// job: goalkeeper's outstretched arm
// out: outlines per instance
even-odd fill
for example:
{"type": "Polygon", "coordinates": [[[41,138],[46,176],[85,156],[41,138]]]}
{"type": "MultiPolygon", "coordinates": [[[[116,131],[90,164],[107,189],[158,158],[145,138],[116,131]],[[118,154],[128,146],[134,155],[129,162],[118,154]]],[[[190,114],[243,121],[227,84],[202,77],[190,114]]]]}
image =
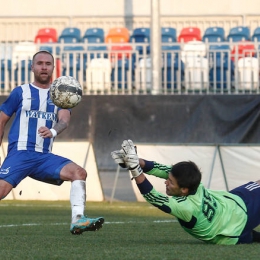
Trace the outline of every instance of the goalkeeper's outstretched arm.
{"type": "Polygon", "coordinates": [[[165,165],[161,164],[158,163],[153,161],[149,161],[144,159],[139,158],[139,163],[141,167],[146,174],[155,176],[160,178],[167,179],[172,166],[165,165]]]}

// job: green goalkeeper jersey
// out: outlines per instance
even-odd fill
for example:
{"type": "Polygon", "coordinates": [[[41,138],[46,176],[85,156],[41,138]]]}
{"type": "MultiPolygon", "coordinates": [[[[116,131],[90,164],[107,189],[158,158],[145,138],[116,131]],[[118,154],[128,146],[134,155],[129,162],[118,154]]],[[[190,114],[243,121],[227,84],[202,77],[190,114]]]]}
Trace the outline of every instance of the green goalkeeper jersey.
{"type": "MultiPolygon", "coordinates": [[[[225,191],[215,191],[207,189],[201,184],[200,184],[195,194],[182,197],[170,197],[157,191],[152,187],[149,189],[145,189],[146,191],[142,196],[150,203],[169,214],[173,215],[177,218],[183,229],[196,238],[209,243],[230,245],[237,243],[238,237],[242,232],[246,224],[247,220],[246,206],[242,199],[238,196],[225,191]]],[[[156,176],[162,178],[167,179],[172,166],[167,166],[154,162],[154,167],[147,174],[156,176]]],[[[141,189],[139,190],[143,193],[141,189]]]]}

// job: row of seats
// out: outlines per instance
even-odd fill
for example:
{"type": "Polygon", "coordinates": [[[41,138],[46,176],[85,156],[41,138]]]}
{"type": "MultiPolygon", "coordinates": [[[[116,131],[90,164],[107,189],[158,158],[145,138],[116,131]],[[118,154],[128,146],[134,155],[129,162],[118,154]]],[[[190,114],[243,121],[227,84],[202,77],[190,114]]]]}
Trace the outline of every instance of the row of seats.
{"type": "MultiPolygon", "coordinates": [[[[111,28],[106,35],[102,28],[88,28],[84,33],[82,37],[81,30],[76,27],[66,27],[59,36],[55,28],[41,28],[37,33],[34,40],[35,43],[57,42],[70,43],[78,43],[82,42],[95,43],[119,43],[134,42],[139,43],[150,42],[150,28],[147,27],[134,29],[132,33],[125,27],[111,28]]],[[[203,35],[199,27],[187,27],[183,28],[178,36],[175,28],[169,27],[165,27],[161,28],[161,38],[162,42],[187,42],[192,40],[212,42],[220,42],[229,41],[236,42],[244,40],[245,41],[260,41],[260,27],[257,27],[254,31],[252,35],[249,28],[245,26],[238,26],[230,29],[227,35],[223,27],[210,27],[205,30],[203,35]]]]}
{"type": "MultiPolygon", "coordinates": [[[[218,55],[214,51],[208,58],[204,57],[187,57],[180,59],[181,55],[177,53],[173,55],[164,55],[162,58],[162,85],[169,90],[182,88],[193,89],[201,89],[211,87],[217,89],[227,89],[231,87],[249,90],[257,90],[259,87],[259,62],[257,58],[253,57],[245,57],[238,60],[237,64],[225,55],[218,55]],[[237,78],[234,77],[237,73],[237,78]]],[[[88,87],[94,89],[110,87],[116,83],[118,89],[129,88],[129,81],[131,86],[139,87],[137,88],[147,89],[151,88],[152,69],[151,68],[151,58],[141,59],[135,63],[132,58],[125,58],[113,63],[107,58],[102,57],[92,59],[86,66],[82,67],[80,58],[75,60],[72,59],[62,65],[61,63],[56,66],[58,76],[65,75],[69,75],[82,79],[82,83],[85,82],[88,87]]],[[[5,78],[8,74],[9,80],[13,78],[18,85],[32,80],[31,76],[30,67],[31,61],[22,61],[13,68],[11,61],[1,60],[1,87],[4,87],[5,78]]]]}

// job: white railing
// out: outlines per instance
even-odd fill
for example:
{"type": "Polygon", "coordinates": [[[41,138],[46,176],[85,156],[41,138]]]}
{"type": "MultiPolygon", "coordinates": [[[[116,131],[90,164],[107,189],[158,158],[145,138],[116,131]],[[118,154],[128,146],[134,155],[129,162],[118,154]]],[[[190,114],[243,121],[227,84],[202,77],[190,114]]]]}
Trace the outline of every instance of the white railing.
{"type": "MultiPolygon", "coordinates": [[[[110,28],[117,27],[124,27],[128,28],[130,32],[135,28],[140,27],[150,27],[150,16],[144,16],[139,15],[135,16],[57,16],[53,17],[43,16],[0,16],[0,42],[8,42],[33,41],[36,34],[39,29],[47,27],[52,27],[56,29],[59,34],[66,27],[78,27],[83,33],[87,28],[99,27],[104,29],[106,34],[110,28]]],[[[190,26],[195,26],[200,28],[203,33],[207,27],[218,26],[223,27],[227,33],[232,27],[241,26],[248,26],[252,32],[256,27],[260,26],[260,14],[248,14],[234,15],[212,14],[210,15],[173,15],[169,16],[165,15],[161,15],[161,27],[171,27],[175,28],[178,35],[182,28],[190,26]]]]}
{"type": "MultiPolygon", "coordinates": [[[[0,47],[1,67],[0,72],[1,94],[5,95],[18,85],[33,81],[33,76],[30,70],[30,65],[33,54],[39,50],[51,50],[57,65],[53,77],[55,78],[62,75],[69,75],[78,79],[82,86],[84,94],[150,94],[153,88],[150,49],[149,43],[103,44],[89,44],[85,43],[75,44],[35,44],[31,42],[24,42],[17,44],[4,43],[0,47]]],[[[227,49],[214,48],[218,43],[191,42],[187,44],[181,43],[162,44],[161,75],[161,83],[160,94],[242,94],[246,93],[259,94],[259,46],[258,42],[230,43],[222,43],[227,49]],[[243,45],[248,47],[243,49],[243,45]]]]}

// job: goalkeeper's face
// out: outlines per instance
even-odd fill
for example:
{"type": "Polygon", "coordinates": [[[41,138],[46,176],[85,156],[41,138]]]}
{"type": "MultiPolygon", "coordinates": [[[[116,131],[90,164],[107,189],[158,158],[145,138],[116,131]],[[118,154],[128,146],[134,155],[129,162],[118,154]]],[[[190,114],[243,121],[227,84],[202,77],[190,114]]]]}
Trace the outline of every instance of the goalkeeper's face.
{"type": "Polygon", "coordinates": [[[165,182],[166,186],[166,194],[169,196],[187,196],[188,194],[188,188],[183,188],[179,187],[179,186],[175,177],[170,173],[168,178],[165,182]]]}

